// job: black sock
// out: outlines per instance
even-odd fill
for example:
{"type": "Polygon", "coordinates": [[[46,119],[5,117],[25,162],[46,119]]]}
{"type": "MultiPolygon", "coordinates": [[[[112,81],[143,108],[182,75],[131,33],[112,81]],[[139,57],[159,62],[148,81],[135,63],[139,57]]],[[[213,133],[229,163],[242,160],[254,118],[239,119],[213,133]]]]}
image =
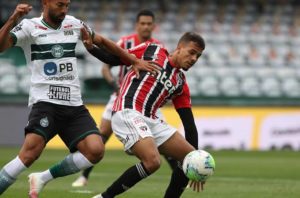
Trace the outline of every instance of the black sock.
{"type": "Polygon", "coordinates": [[[135,165],[126,170],[111,186],[107,188],[107,190],[103,193],[102,194],[103,198],[112,198],[119,194],[123,193],[124,192],[130,188],[143,179],[150,175],[142,163],[139,163],[135,165]]]}
{"type": "Polygon", "coordinates": [[[186,177],[181,168],[178,167],[174,170],[173,171],[170,183],[168,187],[164,196],[164,198],[179,198],[184,191],[188,183],[189,179],[186,177]]]}
{"type": "Polygon", "coordinates": [[[92,166],[88,168],[83,171],[82,174],[84,177],[88,179],[90,174],[90,173],[94,167],[95,166],[92,166]]]}
{"type": "Polygon", "coordinates": [[[174,170],[178,167],[178,161],[170,157],[164,156],[164,157],[168,163],[171,169],[174,170]]]}

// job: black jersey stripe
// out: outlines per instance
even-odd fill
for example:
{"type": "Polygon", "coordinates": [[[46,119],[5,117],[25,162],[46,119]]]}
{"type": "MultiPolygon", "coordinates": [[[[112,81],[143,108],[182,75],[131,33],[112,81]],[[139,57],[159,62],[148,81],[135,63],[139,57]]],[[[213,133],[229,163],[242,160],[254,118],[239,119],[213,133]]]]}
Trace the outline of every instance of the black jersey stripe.
{"type": "Polygon", "coordinates": [[[40,60],[55,59],[63,58],[72,57],[76,57],[75,50],[70,51],[66,52],[65,52],[61,55],[63,56],[58,57],[54,57],[52,53],[51,52],[43,53],[32,53],[31,56],[31,61],[40,60]]]}
{"type": "MultiPolygon", "coordinates": [[[[164,88],[164,84],[160,82],[160,79],[157,79],[157,81],[159,81],[151,93],[146,103],[145,108],[145,116],[150,117],[151,115],[151,111],[153,106],[155,102],[156,101],[163,90],[164,88]]],[[[172,73],[172,68],[168,63],[165,68],[161,70],[161,73],[165,72],[166,76],[166,79],[170,79],[170,77],[172,73]]]]}
{"type": "Polygon", "coordinates": [[[55,48],[57,48],[63,50],[75,50],[76,46],[77,43],[55,43],[51,44],[32,44],[31,47],[31,52],[45,52],[55,50],[55,48]]]}
{"type": "MultiPolygon", "coordinates": [[[[125,108],[128,108],[133,109],[134,103],[133,105],[133,101],[135,94],[138,94],[137,91],[138,88],[143,81],[147,76],[147,72],[143,71],[144,72],[140,72],[140,79],[134,78],[131,84],[125,97],[125,108]]],[[[152,60],[155,52],[158,47],[157,45],[149,45],[145,51],[144,54],[143,59],[146,60],[152,60]]]]}

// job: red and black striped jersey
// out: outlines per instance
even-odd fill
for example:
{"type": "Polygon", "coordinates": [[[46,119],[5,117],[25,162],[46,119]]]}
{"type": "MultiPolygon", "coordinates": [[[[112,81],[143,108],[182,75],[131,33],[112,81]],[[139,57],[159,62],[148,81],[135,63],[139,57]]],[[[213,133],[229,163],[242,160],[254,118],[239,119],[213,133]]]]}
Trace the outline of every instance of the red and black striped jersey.
{"type": "MultiPolygon", "coordinates": [[[[120,47],[124,49],[128,49],[132,48],[141,44],[141,41],[139,39],[137,33],[122,37],[121,38],[117,43],[120,47]]],[[[118,78],[118,82],[120,86],[124,77],[127,72],[127,67],[124,65],[120,65],[119,69],[118,78]]],[[[154,43],[156,43],[160,44],[160,43],[157,39],[151,38],[147,41],[154,43]]]]}
{"type": "Polygon", "coordinates": [[[152,61],[162,68],[160,73],[154,76],[149,72],[140,72],[140,79],[136,78],[136,74],[133,70],[129,70],[125,76],[121,85],[120,92],[113,106],[113,111],[119,111],[127,108],[137,110],[147,117],[156,118],[156,110],[161,107],[171,99],[176,109],[181,108],[191,108],[191,101],[189,88],[186,82],[185,76],[181,69],[176,68],[169,59],[169,55],[166,49],[161,46],[161,45],[149,42],[147,42],[129,50],[129,53],[133,54],[138,58],[149,61],[152,61]]]}

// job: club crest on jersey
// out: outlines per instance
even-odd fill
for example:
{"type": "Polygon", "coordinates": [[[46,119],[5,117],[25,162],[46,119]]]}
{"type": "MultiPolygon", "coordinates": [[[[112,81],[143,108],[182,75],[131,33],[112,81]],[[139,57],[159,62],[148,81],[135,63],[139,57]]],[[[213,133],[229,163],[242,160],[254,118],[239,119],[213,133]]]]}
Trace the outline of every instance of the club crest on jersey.
{"type": "Polygon", "coordinates": [[[48,119],[46,116],[44,119],[43,117],[40,121],[40,125],[45,128],[46,127],[48,127],[49,123],[48,119]]]}
{"type": "Polygon", "coordinates": [[[60,45],[54,45],[51,50],[51,55],[52,53],[53,57],[57,58],[61,58],[64,54],[64,50],[62,46],[60,45]]]}

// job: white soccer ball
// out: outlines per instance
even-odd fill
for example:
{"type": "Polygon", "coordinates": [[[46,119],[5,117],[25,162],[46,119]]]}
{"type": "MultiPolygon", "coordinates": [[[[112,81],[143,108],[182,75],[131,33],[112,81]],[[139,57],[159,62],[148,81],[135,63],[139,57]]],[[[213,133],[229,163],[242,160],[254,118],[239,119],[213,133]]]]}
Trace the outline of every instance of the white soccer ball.
{"type": "Polygon", "coordinates": [[[183,169],[184,173],[190,180],[195,181],[199,181],[203,182],[206,181],[209,176],[213,175],[215,168],[215,162],[211,154],[203,150],[194,150],[186,155],[183,162],[183,169]]]}

